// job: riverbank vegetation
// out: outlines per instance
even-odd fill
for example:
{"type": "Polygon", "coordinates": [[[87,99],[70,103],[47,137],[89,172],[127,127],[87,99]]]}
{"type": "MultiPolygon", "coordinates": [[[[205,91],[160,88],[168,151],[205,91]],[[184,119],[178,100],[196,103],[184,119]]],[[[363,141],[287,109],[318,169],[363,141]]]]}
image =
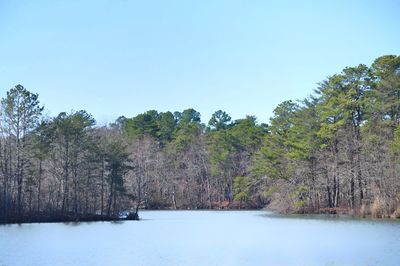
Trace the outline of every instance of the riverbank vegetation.
{"type": "Polygon", "coordinates": [[[269,123],[260,123],[252,116],[234,120],[224,111],[216,111],[207,124],[201,122],[200,113],[193,109],[173,113],[151,110],[133,117],[120,117],[112,124],[102,127],[96,126],[93,117],[85,111],[62,112],[55,117],[45,117],[38,96],[19,85],[9,90],[1,101],[0,134],[0,220],[6,222],[19,217],[48,217],[67,214],[82,219],[96,215],[100,217],[115,217],[124,209],[136,214],[139,208],[160,209],[261,208],[266,207],[282,212],[313,213],[347,213],[364,216],[400,218],[400,56],[381,56],[369,67],[362,65],[347,68],[319,83],[312,96],[300,101],[285,101],[277,106],[269,123]]]}

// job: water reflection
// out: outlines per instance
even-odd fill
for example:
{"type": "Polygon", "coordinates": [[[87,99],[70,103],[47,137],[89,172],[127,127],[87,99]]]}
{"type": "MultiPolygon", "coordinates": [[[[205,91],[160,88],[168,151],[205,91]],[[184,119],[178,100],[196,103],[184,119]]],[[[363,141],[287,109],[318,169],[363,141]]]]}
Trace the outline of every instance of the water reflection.
{"type": "Polygon", "coordinates": [[[0,226],[0,265],[217,265],[397,265],[400,258],[400,223],[396,221],[362,220],[345,217],[335,217],[322,215],[296,216],[287,216],[261,211],[147,211],[141,213],[141,221],[62,223],[11,225],[0,226]]]}

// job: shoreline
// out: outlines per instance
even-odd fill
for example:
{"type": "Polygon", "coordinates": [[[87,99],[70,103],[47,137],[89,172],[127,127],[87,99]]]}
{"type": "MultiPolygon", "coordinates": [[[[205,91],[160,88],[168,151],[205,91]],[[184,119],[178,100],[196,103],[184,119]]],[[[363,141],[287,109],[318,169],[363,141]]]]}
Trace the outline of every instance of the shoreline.
{"type": "Polygon", "coordinates": [[[12,217],[4,218],[0,219],[0,225],[21,224],[44,223],[69,223],[92,222],[107,222],[130,221],[135,221],[140,220],[139,216],[135,213],[131,213],[125,217],[121,217],[114,215],[95,215],[91,214],[87,215],[62,214],[54,214],[56,215],[47,214],[25,215],[21,217],[12,217]]]}
{"type": "MultiPolygon", "coordinates": [[[[384,221],[400,221],[400,217],[387,216],[375,217],[371,214],[365,215],[356,214],[349,211],[343,212],[330,212],[325,210],[318,212],[282,212],[271,209],[265,208],[243,208],[239,209],[233,208],[226,208],[220,209],[216,208],[210,209],[186,209],[188,208],[174,209],[165,208],[159,209],[143,209],[142,212],[151,211],[222,211],[226,212],[233,211],[269,211],[278,217],[280,216],[288,218],[317,218],[317,216],[324,217],[337,218],[341,219],[346,218],[363,220],[384,221]]],[[[31,216],[27,215],[23,217],[13,217],[6,219],[0,219],[0,225],[24,224],[41,223],[73,223],[96,222],[112,222],[135,221],[141,220],[139,216],[134,213],[132,213],[125,217],[101,215],[78,215],[78,216],[70,214],[46,215],[35,215],[31,216]]]]}

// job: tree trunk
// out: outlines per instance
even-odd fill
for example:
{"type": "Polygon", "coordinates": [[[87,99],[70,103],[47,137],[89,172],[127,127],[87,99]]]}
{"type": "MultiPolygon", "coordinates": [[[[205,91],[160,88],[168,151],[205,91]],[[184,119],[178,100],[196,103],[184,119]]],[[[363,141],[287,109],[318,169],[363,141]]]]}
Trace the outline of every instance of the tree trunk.
{"type": "Polygon", "coordinates": [[[101,215],[105,214],[104,213],[104,193],[105,179],[104,181],[105,165],[104,158],[102,158],[102,162],[101,175],[101,215]]]}
{"type": "Polygon", "coordinates": [[[39,160],[39,168],[38,183],[38,187],[37,204],[37,212],[40,212],[41,204],[41,187],[42,171],[42,160],[39,160]]]}
{"type": "Polygon", "coordinates": [[[111,209],[113,197],[114,191],[114,179],[112,176],[111,181],[110,188],[110,192],[108,201],[107,214],[109,217],[111,214],[111,209]]]}
{"type": "Polygon", "coordinates": [[[65,156],[64,161],[65,159],[64,170],[64,184],[63,195],[62,206],[62,210],[63,214],[67,209],[68,211],[68,200],[69,188],[68,184],[69,174],[69,144],[67,139],[66,141],[65,152],[65,156]]]}

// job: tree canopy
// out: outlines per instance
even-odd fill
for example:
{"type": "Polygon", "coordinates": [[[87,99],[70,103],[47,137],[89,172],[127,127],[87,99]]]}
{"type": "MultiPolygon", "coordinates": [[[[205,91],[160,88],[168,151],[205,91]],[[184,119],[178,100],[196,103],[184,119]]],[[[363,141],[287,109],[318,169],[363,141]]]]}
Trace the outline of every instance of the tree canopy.
{"type": "Polygon", "coordinates": [[[98,127],[94,118],[85,111],[62,112],[54,117],[45,117],[37,95],[18,85],[8,91],[1,101],[0,116],[0,221],[33,215],[62,214],[77,217],[90,214],[115,215],[124,210],[144,208],[260,208],[266,206],[284,212],[343,212],[380,217],[400,217],[400,132],[400,56],[386,55],[376,59],[371,66],[361,65],[346,68],[320,82],[312,95],[302,100],[287,100],[277,106],[268,124],[258,122],[254,115],[235,120],[225,111],[217,110],[206,124],[202,123],[200,113],[192,108],[176,112],[150,110],[132,117],[122,116],[108,126],[98,127]]]}

